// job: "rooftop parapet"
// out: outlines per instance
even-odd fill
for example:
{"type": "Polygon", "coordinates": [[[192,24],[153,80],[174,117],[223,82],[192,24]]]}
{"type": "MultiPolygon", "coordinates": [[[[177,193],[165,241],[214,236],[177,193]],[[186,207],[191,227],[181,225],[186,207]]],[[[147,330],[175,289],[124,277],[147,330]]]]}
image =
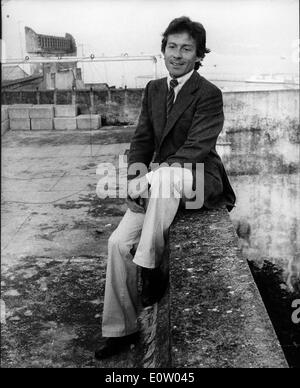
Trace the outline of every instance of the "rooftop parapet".
{"type": "Polygon", "coordinates": [[[169,260],[170,284],[168,293],[159,304],[142,314],[142,325],[144,336],[144,367],[162,367],[169,366],[177,368],[189,367],[194,368],[287,368],[288,365],[246,260],[241,255],[238,245],[238,239],[233,225],[226,209],[219,209],[199,212],[179,211],[170,229],[169,238],[169,260]],[[170,355],[166,355],[168,348],[170,355]]]}

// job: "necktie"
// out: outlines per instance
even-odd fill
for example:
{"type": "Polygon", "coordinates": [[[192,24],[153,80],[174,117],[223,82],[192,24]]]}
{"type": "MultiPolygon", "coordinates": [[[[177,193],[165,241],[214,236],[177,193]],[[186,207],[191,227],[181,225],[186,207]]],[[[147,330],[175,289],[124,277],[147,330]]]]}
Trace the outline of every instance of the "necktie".
{"type": "Polygon", "coordinates": [[[178,81],[175,79],[171,79],[169,87],[169,89],[167,97],[167,117],[168,117],[172,108],[174,100],[175,95],[174,90],[174,88],[178,85],[178,81]]]}

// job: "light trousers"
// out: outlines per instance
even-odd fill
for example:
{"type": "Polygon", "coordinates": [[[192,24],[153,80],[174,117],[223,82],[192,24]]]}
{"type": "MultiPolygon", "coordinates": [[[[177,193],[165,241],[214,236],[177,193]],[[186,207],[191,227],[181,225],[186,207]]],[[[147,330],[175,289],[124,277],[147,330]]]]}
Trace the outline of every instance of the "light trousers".
{"type": "Polygon", "coordinates": [[[150,183],[149,196],[146,200],[146,206],[145,213],[136,213],[128,209],[117,228],[110,237],[108,243],[108,256],[102,326],[102,336],[107,337],[119,337],[131,334],[138,330],[137,323],[138,294],[137,281],[137,266],[152,268],[158,267],[161,263],[165,246],[165,239],[169,228],[176,215],[182,197],[191,198],[193,178],[190,170],[178,167],[161,167],[152,174],[150,183]],[[137,247],[134,256],[131,252],[133,247],[137,247]]]}

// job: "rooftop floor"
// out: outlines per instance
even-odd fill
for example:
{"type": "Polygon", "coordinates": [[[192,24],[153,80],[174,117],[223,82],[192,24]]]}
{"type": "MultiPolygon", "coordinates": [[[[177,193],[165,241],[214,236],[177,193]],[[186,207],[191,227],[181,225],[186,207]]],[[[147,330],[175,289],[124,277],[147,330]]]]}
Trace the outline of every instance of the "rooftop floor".
{"type": "Polygon", "coordinates": [[[136,352],[132,350],[103,363],[95,363],[93,353],[97,345],[97,340],[101,335],[101,324],[108,237],[117,225],[126,208],[123,198],[100,200],[95,191],[97,181],[96,166],[102,162],[117,163],[119,155],[127,148],[132,134],[132,128],[118,128],[91,132],[7,132],[2,139],[2,216],[1,239],[2,243],[1,314],[2,330],[2,367],[128,367],[136,365],[136,352]]]}

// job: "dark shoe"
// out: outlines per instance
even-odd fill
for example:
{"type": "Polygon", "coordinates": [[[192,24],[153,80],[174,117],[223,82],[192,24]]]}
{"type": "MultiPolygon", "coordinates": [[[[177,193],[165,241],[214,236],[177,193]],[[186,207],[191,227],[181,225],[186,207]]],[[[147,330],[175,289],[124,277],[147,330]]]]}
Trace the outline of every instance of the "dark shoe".
{"type": "Polygon", "coordinates": [[[95,352],[95,358],[99,360],[110,357],[117,354],[131,345],[137,343],[137,342],[139,338],[139,333],[133,333],[133,334],[121,337],[104,337],[102,338],[100,346],[98,348],[95,352]]]}
{"type": "Polygon", "coordinates": [[[163,273],[160,268],[150,269],[142,267],[141,274],[142,281],[142,285],[141,302],[143,307],[147,307],[152,305],[160,301],[160,299],[164,296],[168,283],[168,276],[163,273]]]}

